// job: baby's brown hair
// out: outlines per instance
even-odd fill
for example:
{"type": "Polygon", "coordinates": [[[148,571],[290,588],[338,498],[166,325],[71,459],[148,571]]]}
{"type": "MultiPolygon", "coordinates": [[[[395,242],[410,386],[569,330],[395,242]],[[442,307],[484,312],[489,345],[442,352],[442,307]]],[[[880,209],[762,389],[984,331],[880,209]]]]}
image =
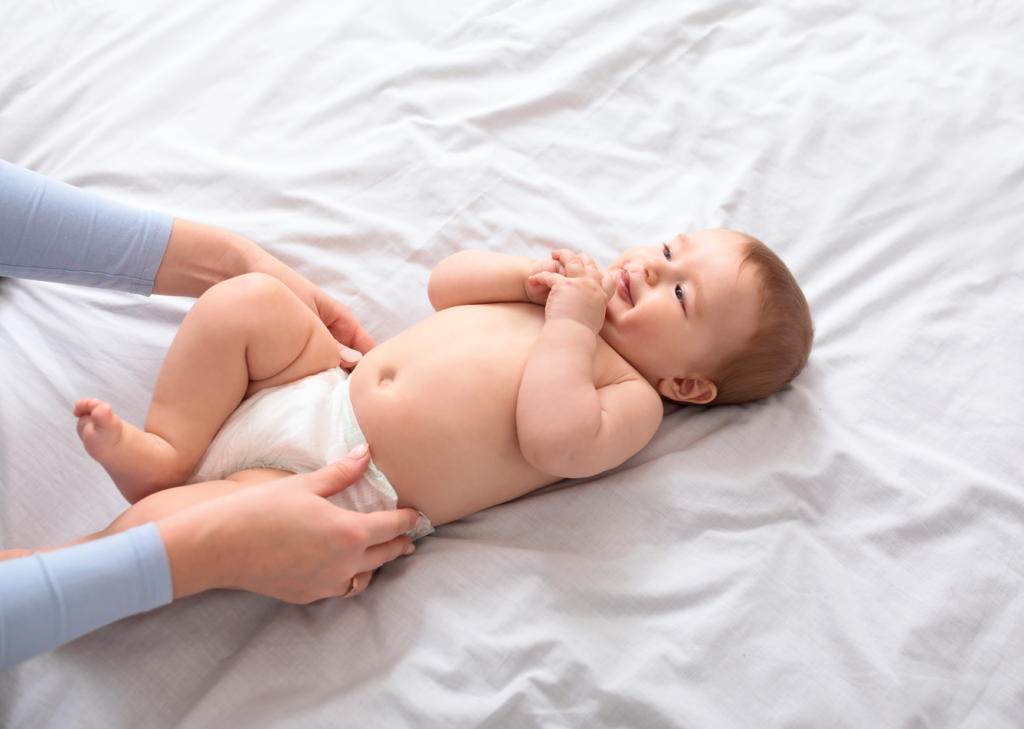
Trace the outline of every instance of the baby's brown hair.
{"type": "Polygon", "coordinates": [[[741,266],[752,265],[756,267],[759,286],[760,300],[757,329],[740,354],[725,363],[715,379],[717,394],[711,405],[742,403],[762,398],[781,390],[799,374],[807,362],[813,341],[814,331],[808,304],[794,277],[782,260],[762,242],[742,233],[747,240],[741,266]]]}

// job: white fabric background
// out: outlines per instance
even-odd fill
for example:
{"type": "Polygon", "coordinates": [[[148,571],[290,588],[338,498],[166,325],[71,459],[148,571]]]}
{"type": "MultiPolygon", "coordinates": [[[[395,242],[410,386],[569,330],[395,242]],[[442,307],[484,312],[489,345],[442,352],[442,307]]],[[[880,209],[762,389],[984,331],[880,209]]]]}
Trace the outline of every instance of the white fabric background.
{"type": "MultiPolygon", "coordinates": [[[[595,0],[587,3],[493,0],[337,3],[302,0],[0,3],[0,158],[99,193],[244,233],[348,304],[379,341],[427,316],[426,278],[439,259],[466,246],[541,255],[553,244],[588,252],[604,265],[628,245],[658,243],[681,231],[723,225],[758,235],[782,255],[803,285],[816,319],[817,339],[808,368],[791,389],[760,403],[712,410],[671,410],[653,443],[619,469],[585,484],[557,487],[439,529],[412,557],[387,566],[364,597],[299,607],[248,594],[210,592],[109,627],[0,675],[0,725],[44,727],[396,726],[495,727],[1011,727],[1024,721],[1024,471],[1022,460],[1024,269],[1024,13],[1015,2],[834,2],[595,0]]],[[[126,504],[77,441],[70,404],[86,394],[111,400],[124,418],[141,424],[161,358],[190,302],[3,280],[0,294],[0,544],[27,548],[61,542],[106,525],[126,504]]]]}

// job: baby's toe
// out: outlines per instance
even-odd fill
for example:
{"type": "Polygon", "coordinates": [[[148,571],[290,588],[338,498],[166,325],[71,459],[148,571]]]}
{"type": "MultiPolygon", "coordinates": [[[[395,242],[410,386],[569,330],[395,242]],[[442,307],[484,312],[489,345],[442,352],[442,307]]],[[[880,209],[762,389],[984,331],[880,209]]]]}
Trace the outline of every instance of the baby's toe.
{"type": "Polygon", "coordinates": [[[92,410],[91,414],[93,421],[98,428],[107,429],[114,425],[117,419],[110,404],[100,401],[92,410]]]}

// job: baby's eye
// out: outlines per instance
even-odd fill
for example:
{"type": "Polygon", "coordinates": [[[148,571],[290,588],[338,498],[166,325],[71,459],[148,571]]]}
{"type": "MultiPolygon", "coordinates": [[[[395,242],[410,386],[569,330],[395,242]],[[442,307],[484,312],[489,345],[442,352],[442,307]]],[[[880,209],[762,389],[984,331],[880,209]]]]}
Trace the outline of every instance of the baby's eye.
{"type": "Polygon", "coordinates": [[[676,285],[675,291],[677,298],[683,306],[685,313],[685,305],[683,288],[679,285],[676,285]]]}
{"type": "Polygon", "coordinates": [[[671,261],[671,252],[667,244],[663,244],[663,253],[666,259],[666,260],[671,261]]]}

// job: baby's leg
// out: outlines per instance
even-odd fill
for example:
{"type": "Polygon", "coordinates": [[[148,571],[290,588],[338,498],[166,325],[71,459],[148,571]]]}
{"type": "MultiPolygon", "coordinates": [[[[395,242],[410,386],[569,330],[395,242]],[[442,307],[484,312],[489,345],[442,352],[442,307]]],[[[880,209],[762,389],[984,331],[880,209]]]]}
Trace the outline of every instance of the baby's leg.
{"type": "Polygon", "coordinates": [[[143,431],[121,421],[107,404],[93,399],[79,400],[75,408],[79,433],[88,452],[102,464],[126,499],[132,503],[158,490],[183,484],[200,460],[219,428],[243,398],[265,388],[283,384],[340,365],[338,344],[317,316],[278,280],[264,274],[248,274],[222,282],[208,290],[187,314],[170,348],[159,373],[143,431]]]}
{"type": "MultiPolygon", "coordinates": [[[[104,530],[56,547],[48,548],[40,551],[51,551],[84,543],[119,533],[140,525],[155,521],[192,506],[256,484],[293,475],[293,473],[276,469],[250,469],[236,473],[224,480],[168,488],[145,497],[121,514],[104,530]]],[[[31,554],[34,550],[9,550],[31,554]]],[[[4,552],[0,552],[0,560],[7,558],[4,552]]],[[[25,556],[17,554],[10,557],[25,556]]]]}

